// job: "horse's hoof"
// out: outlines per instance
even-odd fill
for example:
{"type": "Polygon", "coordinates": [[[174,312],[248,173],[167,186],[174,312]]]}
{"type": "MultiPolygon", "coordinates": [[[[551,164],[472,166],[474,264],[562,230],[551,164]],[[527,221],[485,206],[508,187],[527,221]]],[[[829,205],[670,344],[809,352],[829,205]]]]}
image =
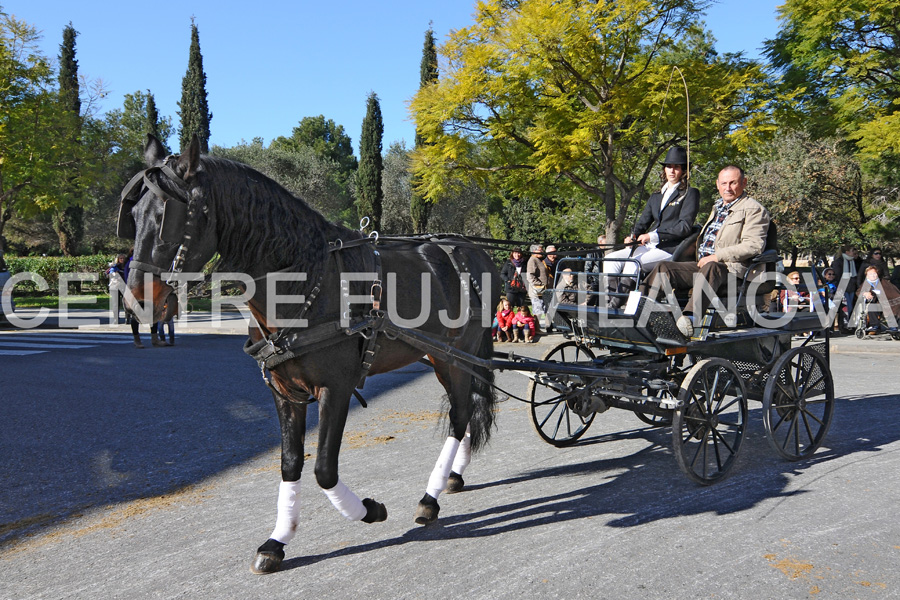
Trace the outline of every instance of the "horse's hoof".
{"type": "Polygon", "coordinates": [[[439,511],[440,509],[437,500],[428,494],[426,494],[420,501],[417,508],[415,516],[415,523],[422,525],[427,525],[432,523],[437,520],[439,511]]]}
{"type": "Polygon", "coordinates": [[[464,487],[464,481],[462,475],[454,472],[451,472],[448,479],[448,483],[446,489],[446,493],[452,494],[453,493],[457,493],[463,491],[464,487]]]}
{"type": "Polygon", "coordinates": [[[285,555],[283,550],[284,544],[270,538],[263,545],[259,547],[253,563],[250,568],[251,572],[255,574],[267,574],[277,572],[280,568],[285,555]]]}
{"type": "Polygon", "coordinates": [[[366,523],[372,523],[384,521],[387,519],[387,511],[385,505],[369,498],[365,498],[362,502],[367,510],[367,515],[361,520],[366,523]]]}

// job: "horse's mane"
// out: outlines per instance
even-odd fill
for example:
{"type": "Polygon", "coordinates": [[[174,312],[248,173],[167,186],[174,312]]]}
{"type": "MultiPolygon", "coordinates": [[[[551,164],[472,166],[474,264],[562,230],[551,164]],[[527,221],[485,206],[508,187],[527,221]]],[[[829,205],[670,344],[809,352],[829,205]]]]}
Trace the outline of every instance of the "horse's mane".
{"type": "Polygon", "coordinates": [[[246,165],[222,158],[204,155],[197,175],[202,178],[200,186],[203,202],[215,215],[220,259],[216,269],[220,271],[248,273],[286,269],[297,272],[306,272],[310,280],[315,280],[321,270],[327,256],[327,243],[339,238],[346,240],[360,237],[359,233],[328,221],[305,202],[268,177],[246,165]]]}

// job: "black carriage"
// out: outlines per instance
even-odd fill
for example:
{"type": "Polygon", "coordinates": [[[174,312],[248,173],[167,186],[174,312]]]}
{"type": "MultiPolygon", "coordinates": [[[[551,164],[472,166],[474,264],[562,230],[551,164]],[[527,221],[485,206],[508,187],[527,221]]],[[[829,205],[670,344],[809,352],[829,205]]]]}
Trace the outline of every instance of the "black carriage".
{"type": "MultiPolygon", "coordinates": [[[[738,455],[747,430],[748,402],[762,402],[764,427],[771,447],[785,459],[795,461],[812,455],[822,443],[833,418],[834,392],[829,363],[829,330],[816,311],[791,314],[758,312],[757,299],[766,298],[774,285],[758,287],[751,301],[747,302],[748,284],[758,272],[773,271],[778,256],[773,249],[756,258],[744,279],[735,311],[727,316],[710,309],[689,339],[679,330],[670,307],[633,293],[623,309],[606,309],[602,294],[582,285],[577,305],[559,301],[563,286],[547,292],[555,327],[567,337],[538,360],[496,353],[495,368],[516,368],[530,375],[527,395],[533,426],[543,440],[556,446],[569,446],[582,437],[598,415],[610,408],[628,409],[649,426],[671,426],[674,455],[680,467],[693,481],[709,485],[727,476],[738,455]],[[592,293],[601,296],[601,302],[591,302],[592,293]]],[[[572,271],[584,281],[591,275],[573,266],[572,271]]]]}

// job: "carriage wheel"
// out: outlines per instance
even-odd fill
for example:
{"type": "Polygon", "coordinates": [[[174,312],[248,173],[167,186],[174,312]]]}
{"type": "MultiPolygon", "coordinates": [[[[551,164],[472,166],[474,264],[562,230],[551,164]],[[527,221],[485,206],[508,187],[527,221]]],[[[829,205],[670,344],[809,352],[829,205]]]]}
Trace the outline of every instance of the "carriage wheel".
{"type": "MultiPolygon", "coordinates": [[[[670,410],[668,415],[663,416],[652,414],[648,414],[637,411],[634,412],[637,418],[646,424],[655,427],[662,427],[671,425],[672,421],[672,415],[670,410]]],[[[656,396],[660,398],[665,397],[671,397],[671,392],[667,390],[658,390],[656,396]]]]}
{"type": "Polygon", "coordinates": [[[673,447],[676,459],[680,467],[690,479],[705,486],[725,478],[733,466],[739,452],[744,435],[748,412],[745,384],[739,373],[730,362],[719,358],[703,359],[691,368],[681,385],[679,396],[682,406],[673,412],[673,447]]]}
{"type": "MultiPolygon", "coordinates": [[[[578,399],[572,396],[571,392],[585,386],[587,379],[583,376],[548,373],[536,373],[529,383],[528,394],[531,410],[531,422],[540,437],[546,442],[558,447],[571,445],[581,437],[592,423],[596,413],[592,412],[585,416],[581,416],[576,412],[578,399]]],[[[560,344],[549,351],[542,359],[544,361],[589,366],[593,364],[594,354],[587,348],[573,341],[568,341],[560,344]]]]}
{"type": "Polygon", "coordinates": [[[823,356],[809,347],[801,346],[789,351],[779,358],[769,375],[763,398],[763,418],[768,440],[775,451],[788,460],[798,460],[812,454],[820,446],[831,423],[834,407],[834,392],[832,374],[823,356]]]}

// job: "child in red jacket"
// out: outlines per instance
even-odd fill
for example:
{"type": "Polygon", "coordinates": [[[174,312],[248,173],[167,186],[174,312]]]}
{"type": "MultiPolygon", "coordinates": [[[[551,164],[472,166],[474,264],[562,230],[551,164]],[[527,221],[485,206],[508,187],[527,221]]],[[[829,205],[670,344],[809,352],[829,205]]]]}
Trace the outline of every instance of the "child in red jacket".
{"type": "Polygon", "coordinates": [[[498,306],[494,322],[493,333],[494,340],[499,342],[508,341],[513,341],[513,333],[512,320],[514,316],[514,312],[509,301],[504,297],[498,306]]]}
{"type": "Polygon", "coordinates": [[[519,342],[519,332],[521,329],[526,343],[531,343],[535,341],[536,327],[536,322],[528,307],[520,305],[517,309],[512,321],[514,337],[513,342],[519,342]]]}

